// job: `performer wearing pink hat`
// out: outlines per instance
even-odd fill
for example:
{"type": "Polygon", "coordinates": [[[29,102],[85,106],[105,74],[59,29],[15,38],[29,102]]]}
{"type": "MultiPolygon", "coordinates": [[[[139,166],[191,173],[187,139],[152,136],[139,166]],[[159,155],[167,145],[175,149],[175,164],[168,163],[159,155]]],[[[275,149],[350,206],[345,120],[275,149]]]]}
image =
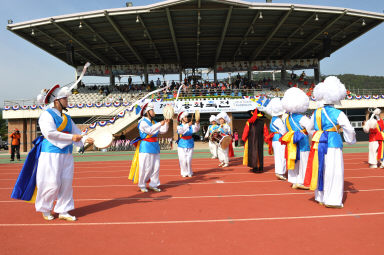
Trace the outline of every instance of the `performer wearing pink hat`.
{"type": "Polygon", "coordinates": [[[192,125],[192,121],[188,120],[188,112],[180,112],[178,116],[178,122],[182,122],[177,128],[177,132],[179,136],[178,145],[178,154],[181,173],[181,177],[192,177],[193,173],[191,166],[192,157],[193,153],[194,146],[194,142],[192,134],[198,132],[200,128],[199,120],[196,120],[195,125],[192,125]]]}

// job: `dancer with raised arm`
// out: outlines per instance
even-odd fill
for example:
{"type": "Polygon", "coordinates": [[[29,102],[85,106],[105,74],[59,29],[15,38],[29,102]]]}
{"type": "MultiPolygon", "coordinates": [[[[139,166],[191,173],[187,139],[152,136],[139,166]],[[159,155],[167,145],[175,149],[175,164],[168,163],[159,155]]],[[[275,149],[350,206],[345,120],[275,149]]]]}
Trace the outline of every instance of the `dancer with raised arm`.
{"type": "Polygon", "coordinates": [[[373,111],[369,120],[366,121],[363,127],[364,132],[369,134],[369,147],[368,162],[370,168],[377,168],[379,162],[380,164],[380,168],[384,168],[383,155],[384,151],[383,144],[384,121],[380,118],[381,110],[377,108],[373,110],[373,111]]]}

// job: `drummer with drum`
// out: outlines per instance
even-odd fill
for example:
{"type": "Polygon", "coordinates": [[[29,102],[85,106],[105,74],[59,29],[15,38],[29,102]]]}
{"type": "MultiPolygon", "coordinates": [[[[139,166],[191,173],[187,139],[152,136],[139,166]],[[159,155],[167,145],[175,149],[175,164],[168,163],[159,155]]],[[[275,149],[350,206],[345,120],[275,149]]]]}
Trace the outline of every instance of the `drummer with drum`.
{"type": "Polygon", "coordinates": [[[216,118],[216,116],[215,115],[211,115],[209,120],[211,124],[209,126],[207,131],[205,137],[209,139],[209,148],[210,152],[212,155],[212,159],[218,158],[218,145],[215,141],[217,137],[219,125],[217,125],[216,118]]]}
{"type": "Polygon", "coordinates": [[[221,112],[216,116],[216,120],[220,123],[218,130],[219,134],[218,135],[218,139],[220,140],[219,144],[218,153],[218,157],[220,162],[219,167],[228,167],[229,165],[229,145],[232,141],[231,133],[231,129],[228,123],[230,123],[230,119],[226,112],[221,112]]]}
{"type": "Polygon", "coordinates": [[[180,171],[182,177],[192,177],[193,173],[191,166],[192,157],[194,148],[194,140],[192,136],[194,132],[195,133],[199,131],[200,127],[200,120],[199,113],[195,113],[196,117],[196,121],[194,126],[191,119],[189,122],[188,113],[184,111],[179,113],[177,120],[182,123],[177,127],[177,132],[179,137],[178,144],[178,155],[179,159],[180,171]]]}

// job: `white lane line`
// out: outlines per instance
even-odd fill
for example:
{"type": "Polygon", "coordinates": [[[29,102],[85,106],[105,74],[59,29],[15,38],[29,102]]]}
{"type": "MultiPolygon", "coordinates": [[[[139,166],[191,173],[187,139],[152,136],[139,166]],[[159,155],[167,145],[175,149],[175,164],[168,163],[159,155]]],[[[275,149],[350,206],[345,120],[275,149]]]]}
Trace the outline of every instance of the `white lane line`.
{"type": "MultiPolygon", "coordinates": [[[[156,197],[136,197],[114,198],[95,198],[73,199],[77,202],[92,201],[119,201],[142,200],[157,200],[180,199],[199,199],[222,198],[233,198],[254,197],[277,196],[305,195],[309,195],[313,196],[314,192],[310,191],[305,192],[277,193],[246,194],[226,195],[220,195],[185,196],[175,196],[167,195],[156,197]]],[[[365,190],[356,190],[344,191],[344,193],[348,193],[371,192],[384,191],[384,189],[369,189],[365,190]]],[[[16,200],[4,200],[0,202],[1,203],[25,203],[24,201],[16,200]]],[[[138,195],[142,193],[137,193],[138,195]]]]}
{"type": "MultiPolygon", "coordinates": [[[[220,182],[219,180],[215,180],[211,182],[180,182],[169,184],[165,183],[160,185],[164,186],[168,186],[191,185],[200,185],[225,184],[233,184],[254,183],[263,183],[280,182],[284,183],[283,181],[279,180],[261,180],[239,181],[226,181],[220,182]]],[[[114,177],[83,177],[73,178],[78,180],[81,179],[128,179],[128,176],[118,176],[114,177]]],[[[90,185],[86,186],[82,185],[75,185],[72,187],[81,188],[102,187],[114,187],[117,185],[90,185]]],[[[384,178],[384,176],[359,176],[357,177],[346,177],[343,179],[358,179],[379,178],[384,178]]],[[[0,187],[0,190],[14,189],[12,187],[0,187]]],[[[128,184],[126,185],[120,185],[123,186],[138,186],[134,184],[128,184]]],[[[1,180],[14,181],[14,179],[13,179],[3,179],[1,180]]],[[[179,175],[167,175],[170,176],[174,176],[179,177],[179,175]]]]}
{"type": "Polygon", "coordinates": [[[325,219],[330,218],[353,217],[358,218],[362,216],[379,216],[384,215],[384,212],[370,212],[366,213],[354,213],[342,214],[320,215],[298,216],[274,217],[243,218],[212,219],[204,220],[181,220],[159,221],[147,221],[129,222],[131,221],[123,222],[97,222],[83,223],[79,222],[75,223],[47,223],[26,224],[20,223],[0,224],[0,227],[38,227],[45,226],[43,227],[58,226],[99,226],[122,225],[134,225],[167,224],[176,224],[199,223],[226,223],[241,222],[264,221],[280,221],[289,220],[312,219],[325,219]]]}

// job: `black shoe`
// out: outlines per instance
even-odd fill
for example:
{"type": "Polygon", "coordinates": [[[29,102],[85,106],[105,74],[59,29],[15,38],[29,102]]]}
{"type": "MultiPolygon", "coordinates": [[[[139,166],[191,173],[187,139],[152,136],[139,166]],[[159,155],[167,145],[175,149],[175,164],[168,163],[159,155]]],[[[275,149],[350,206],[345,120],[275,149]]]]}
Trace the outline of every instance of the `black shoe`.
{"type": "Polygon", "coordinates": [[[9,160],[12,161],[14,161],[14,159],[9,160]]]}

